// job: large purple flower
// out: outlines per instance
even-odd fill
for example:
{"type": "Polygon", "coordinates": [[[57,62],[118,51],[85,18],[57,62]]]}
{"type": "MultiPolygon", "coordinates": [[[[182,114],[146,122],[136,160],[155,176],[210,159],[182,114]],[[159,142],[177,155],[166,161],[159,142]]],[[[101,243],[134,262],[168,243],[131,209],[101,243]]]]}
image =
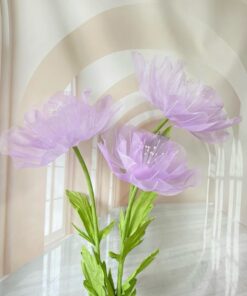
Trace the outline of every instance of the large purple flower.
{"type": "Polygon", "coordinates": [[[2,154],[7,154],[13,158],[17,167],[35,167],[44,166],[51,162],[60,155],[68,151],[70,147],[77,145],[82,141],[88,140],[106,128],[111,117],[114,111],[111,102],[111,97],[105,96],[94,105],[92,106],[87,103],[90,91],[85,91],[80,98],[70,95],[66,95],[63,93],[59,93],[54,96],[43,106],[42,110],[34,110],[29,112],[25,116],[24,126],[13,128],[3,134],[1,138],[0,150],[2,154]]]}
{"type": "Polygon", "coordinates": [[[227,128],[240,122],[240,118],[236,117],[231,119],[228,118],[226,113],[223,108],[224,106],[222,101],[214,89],[199,82],[194,82],[188,79],[185,74],[182,63],[176,62],[167,57],[163,59],[155,58],[150,62],[146,62],[140,53],[134,53],[133,56],[137,75],[139,80],[140,88],[143,93],[148,100],[162,111],[167,118],[176,126],[187,130],[200,139],[210,143],[214,143],[224,141],[228,135],[227,128]]]}
{"type": "Polygon", "coordinates": [[[197,185],[197,176],[195,171],[188,169],[184,151],[182,147],[167,138],[144,131],[136,129],[130,126],[124,126],[124,127],[107,132],[101,136],[102,141],[99,143],[99,147],[113,173],[122,180],[134,184],[139,188],[146,191],[155,191],[162,195],[174,195],[179,193],[189,187],[197,185]]]}

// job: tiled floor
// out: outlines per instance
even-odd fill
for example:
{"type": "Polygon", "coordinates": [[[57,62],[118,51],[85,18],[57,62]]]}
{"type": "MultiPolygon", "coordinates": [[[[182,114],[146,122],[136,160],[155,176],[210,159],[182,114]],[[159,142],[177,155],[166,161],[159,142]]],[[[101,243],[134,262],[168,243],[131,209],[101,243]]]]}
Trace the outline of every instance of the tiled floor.
{"type": "MultiPolygon", "coordinates": [[[[139,278],[138,295],[143,296],[154,296],[158,295],[173,296],[247,296],[247,229],[231,220],[220,213],[215,212],[213,204],[207,208],[205,204],[167,204],[156,207],[154,211],[155,220],[147,233],[145,242],[127,259],[126,275],[150,252],[159,247],[161,251],[157,259],[152,264],[139,278]]],[[[74,296],[83,295],[82,280],[80,269],[80,248],[83,240],[76,236],[71,236],[55,248],[26,266],[0,283],[0,295],[9,296],[54,296],[59,295],[74,296]]],[[[117,229],[105,243],[104,252],[110,250],[117,250],[117,229]]]]}

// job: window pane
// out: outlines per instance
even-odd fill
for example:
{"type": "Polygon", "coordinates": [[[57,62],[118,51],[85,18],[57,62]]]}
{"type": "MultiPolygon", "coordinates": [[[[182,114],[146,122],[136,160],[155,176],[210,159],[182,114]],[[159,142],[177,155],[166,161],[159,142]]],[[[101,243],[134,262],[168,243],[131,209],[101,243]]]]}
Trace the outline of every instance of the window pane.
{"type": "Polygon", "coordinates": [[[55,168],[54,173],[54,198],[60,198],[64,196],[64,177],[65,171],[64,173],[64,168],[55,168]]]}
{"type": "Polygon", "coordinates": [[[46,201],[45,206],[45,235],[46,237],[49,233],[50,216],[50,201],[46,201]]]}
{"type": "Polygon", "coordinates": [[[50,166],[48,166],[47,169],[46,185],[46,200],[50,200],[51,198],[52,182],[52,167],[50,166]]]}
{"type": "Polygon", "coordinates": [[[62,229],[63,223],[63,200],[62,198],[53,201],[53,211],[52,228],[52,232],[58,231],[58,230],[62,229]]]}
{"type": "Polygon", "coordinates": [[[64,93],[67,94],[71,94],[72,92],[72,83],[70,83],[70,85],[69,83],[65,89],[64,88],[64,93]]]}
{"type": "Polygon", "coordinates": [[[55,166],[63,166],[64,168],[65,164],[65,158],[66,154],[64,154],[60,156],[56,159],[55,164],[55,166]]]}

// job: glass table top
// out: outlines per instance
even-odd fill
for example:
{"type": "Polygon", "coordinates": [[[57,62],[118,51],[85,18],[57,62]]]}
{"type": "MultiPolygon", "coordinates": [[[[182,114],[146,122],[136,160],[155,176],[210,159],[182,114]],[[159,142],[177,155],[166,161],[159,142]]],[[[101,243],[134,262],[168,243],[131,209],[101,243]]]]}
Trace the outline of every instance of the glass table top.
{"type": "MultiPolygon", "coordinates": [[[[138,277],[137,295],[146,296],[154,295],[179,296],[212,296],[216,295],[233,296],[247,296],[247,229],[236,222],[232,221],[223,214],[215,212],[214,207],[203,203],[181,204],[162,204],[155,207],[153,214],[156,218],[149,228],[143,244],[130,254],[126,262],[125,275],[131,273],[141,260],[155,249],[160,247],[160,252],[156,260],[138,277]]],[[[82,286],[83,280],[80,267],[80,250],[84,240],[76,235],[71,235],[55,247],[48,251],[42,256],[27,264],[19,270],[0,282],[0,296],[50,296],[63,295],[70,296],[87,295],[82,286]]],[[[118,250],[118,236],[116,228],[103,244],[103,254],[118,250]]],[[[111,258],[108,263],[112,266],[113,274],[117,273],[111,258]]],[[[115,216],[117,212],[113,212],[106,220],[115,216]]]]}

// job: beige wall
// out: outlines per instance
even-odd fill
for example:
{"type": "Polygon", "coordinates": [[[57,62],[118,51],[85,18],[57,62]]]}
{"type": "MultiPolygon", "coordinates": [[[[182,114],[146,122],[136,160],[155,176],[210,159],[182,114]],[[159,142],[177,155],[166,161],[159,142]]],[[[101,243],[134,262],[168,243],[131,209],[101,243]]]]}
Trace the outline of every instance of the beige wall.
{"type": "Polygon", "coordinates": [[[41,254],[44,248],[44,240],[43,236],[44,232],[44,202],[46,185],[45,182],[45,169],[29,169],[21,171],[17,171],[11,167],[10,171],[8,187],[7,209],[6,214],[6,230],[5,269],[5,273],[11,272],[22,266],[24,262],[27,262],[41,254]]]}

